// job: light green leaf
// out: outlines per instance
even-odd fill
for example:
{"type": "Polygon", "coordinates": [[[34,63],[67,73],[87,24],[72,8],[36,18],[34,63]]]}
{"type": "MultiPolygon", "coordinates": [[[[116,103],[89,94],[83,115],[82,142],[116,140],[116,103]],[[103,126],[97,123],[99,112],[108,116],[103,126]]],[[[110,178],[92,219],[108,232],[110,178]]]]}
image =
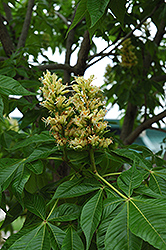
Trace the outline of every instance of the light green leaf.
{"type": "Polygon", "coordinates": [[[80,221],[81,227],[85,235],[86,239],[86,249],[88,249],[90,245],[93,235],[100,221],[100,220],[102,213],[102,195],[103,189],[100,189],[84,206],[82,210],[81,215],[80,221]]]}
{"type": "Polygon", "coordinates": [[[69,227],[67,231],[66,235],[62,244],[62,246],[61,250],[84,250],[84,246],[81,239],[75,230],[71,227],[69,227]]]}
{"type": "Polygon", "coordinates": [[[142,199],[138,198],[138,200],[135,196],[130,202],[129,218],[130,224],[130,228],[132,232],[133,233],[144,240],[148,242],[155,247],[159,249],[166,250],[166,232],[165,228],[166,222],[166,199],[142,199]]]}
{"type": "Polygon", "coordinates": [[[2,187],[2,191],[4,191],[9,185],[14,177],[14,176],[16,172],[16,171],[21,164],[22,164],[22,160],[18,159],[5,158],[1,158],[3,159],[0,159],[0,184],[2,187]]]}
{"type": "Polygon", "coordinates": [[[109,2],[109,0],[87,0],[87,8],[91,18],[91,27],[93,27],[100,19],[104,14],[104,13],[109,2]]]}
{"type": "Polygon", "coordinates": [[[57,221],[61,222],[66,221],[70,221],[74,220],[78,218],[80,214],[80,207],[75,204],[67,203],[65,203],[54,209],[51,215],[48,219],[50,221],[57,221]]]}
{"type": "Polygon", "coordinates": [[[12,237],[11,236],[11,240],[7,241],[4,245],[2,249],[5,250],[31,250],[49,250],[51,249],[50,242],[49,234],[45,223],[44,225],[43,223],[36,227],[33,226],[22,230],[12,237]],[[13,237],[13,241],[12,239],[13,237]]]}
{"type": "Polygon", "coordinates": [[[46,211],[45,209],[46,205],[44,199],[41,195],[37,194],[33,194],[33,195],[27,192],[26,191],[24,200],[25,206],[30,212],[31,212],[38,216],[42,219],[45,220],[46,215],[46,211]]]}
{"type": "Polygon", "coordinates": [[[61,246],[66,234],[65,232],[56,226],[51,224],[51,223],[48,222],[48,226],[49,226],[51,246],[52,246],[53,250],[57,250],[61,249],[61,246]]]}
{"type": "Polygon", "coordinates": [[[90,179],[75,179],[68,181],[65,182],[60,185],[57,189],[52,199],[53,200],[59,198],[67,198],[80,196],[91,192],[99,189],[100,187],[101,189],[101,185],[96,179],[92,178],[94,179],[88,178],[90,179]]]}
{"type": "Polygon", "coordinates": [[[108,250],[112,249],[117,250],[140,250],[142,245],[142,241],[136,236],[132,234],[129,228],[129,204],[127,201],[123,208],[117,215],[110,223],[106,234],[105,241],[105,249],[108,250]]]}
{"type": "Polygon", "coordinates": [[[0,75],[0,94],[9,95],[20,95],[24,96],[29,95],[34,95],[36,94],[29,91],[22,87],[22,85],[17,81],[10,77],[4,76],[5,75],[0,75]]]}
{"type": "Polygon", "coordinates": [[[140,172],[140,171],[136,169],[135,164],[131,167],[131,168],[126,171],[122,172],[120,176],[118,177],[117,182],[117,183],[119,187],[126,195],[130,197],[132,195],[133,191],[133,189],[139,187],[143,180],[143,176],[140,172]]]}

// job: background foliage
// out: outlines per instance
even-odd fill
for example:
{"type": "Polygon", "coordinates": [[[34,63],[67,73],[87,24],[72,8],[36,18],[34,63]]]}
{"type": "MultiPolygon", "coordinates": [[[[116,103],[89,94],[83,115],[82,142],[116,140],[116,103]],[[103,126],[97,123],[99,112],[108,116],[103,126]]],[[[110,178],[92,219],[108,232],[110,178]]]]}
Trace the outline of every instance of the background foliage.
{"type": "Polygon", "coordinates": [[[155,123],[159,123],[166,116],[166,112],[160,98],[165,98],[164,86],[165,80],[165,18],[166,6],[163,0],[145,1],[110,1],[106,0],[56,1],[52,0],[44,1],[4,1],[0,1],[0,142],[0,167],[1,207],[7,214],[5,219],[1,224],[1,228],[12,231],[12,224],[19,216],[26,218],[22,229],[7,240],[2,249],[22,249],[26,247],[33,249],[125,249],[166,249],[165,220],[165,185],[165,162],[147,148],[136,146],[124,146],[132,143],[143,130],[151,127],[155,123]],[[79,152],[70,150],[68,154],[69,160],[68,164],[64,163],[63,152],[57,148],[54,140],[50,135],[41,119],[47,116],[47,111],[39,105],[39,89],[40,83],[38,79],[47,68],[63,77],[64,82],[70,82],[73,75],[84,75],[86,69],[93,65],[106,56],[110,56],[111,66],[107,67],[105,77],[105,92],[108,103],[117,103],[124,112],[123,116],[120,149],[115,142],[106,152],[97,150],[94,154],[98,172],[88,171],[92,164],[89,152],[79,152]],[[59,63],[55,60],[51,61],[44,53],[50,47],[53,54],[57,48],[60,52],[65,51],[65,63],[59,63]],[[11,125],[6,116],[17,107],[23,115],[18,124],[11,125]],[[101,37],[108,42],[108,46],[98,53],[93,37],[101,37]],[[78,50],[76,65],[71,66],[71,57],[78,50]],[[129,164],[132,168],[121,173],[124,164],[129,164]],[[156,107],[162,107],[162,111],[157,116],[154,111],[156,107]],[[155,36],[151,36],[152,22],[156,28],[155,36]],[[73,164],[78,168],[78,173],[68,167],[73,164]],[[40,60],[39,55],[43,55],[43,61],[40,60]],[[130,44],[125,48],[125,41],[130,44]],[[10,210],[6,212],[6,204],[10,210]]]}

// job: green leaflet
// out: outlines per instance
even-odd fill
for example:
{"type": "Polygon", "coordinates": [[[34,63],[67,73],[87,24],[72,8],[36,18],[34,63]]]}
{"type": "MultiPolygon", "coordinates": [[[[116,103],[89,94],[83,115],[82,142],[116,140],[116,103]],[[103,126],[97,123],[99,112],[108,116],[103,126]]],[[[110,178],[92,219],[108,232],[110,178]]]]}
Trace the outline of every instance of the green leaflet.
{"type": "Polygon", "coordinates": [[[87,11],[86,4],[87,4],[87,0],[82,0],[78,3],[80,4],[78,5],[76,13],[73,21],[67,33],[68,34],[79,22],[80,20],[81,22],[82,18],[84,18],[87,11]]]}
{"type": "Polygon", "coordinates": [[[140,250],[142,245],[142,241],[138,237],[131,233],[129,226],[129,202],[126,202],[123,207],[123,208],[110,223],[105,237],[105,249],[108,250],[112,249],[117,250],[140,250]]]}
{"type": "Polygon", "coordinates": [[[91,27],[89,28],[93,27],[104,14],[104,13],[109,2],[109,0],[87,0],[87,9],[90,15],[91,21],[91,27]]]}
{"type": "Polygon", "coordinates": [[[45,220],[46,215],[46,211],[45,208],[46,210],[45,206],[46,208],[45,202],[43,197],[38,194],[33,194],[33,195],[27,192],[25,192],[25,197],[24,199],[25,207],[30,211],[41,218],[41,219],[45,220]]]}
{"type": "Polygon", "coordinates": [[[31,173],[29,169],[24,166],[24,164],[21,164],[18,168],[14,177],[11,184],[12,191],[22,206],[24,206],[23,203],[23,192],[25,184],[26,184],[30,177],[31,173]]]}
{"type": "Polygon", "coordinates": [[[134,189],[138,187],[139,187],[143,180],[143,176],[140,171],[136,169],[135,164],[132,167],[126,171],[122,172],[120,176],[118,177],[117,182],[118,185],[125,194],[130,197],[132,194],[134,189]]]}
{"type": "Polygon", "coordinates": [[[84,250],[84,246],[81,239],[75,230],[71,227],[69,227],[67,231],[66,235],[63,241],[61,250],[84,250]]]}
{"type": "Polygon", "coordinates": [[[0,159],[0,184],[2,187],[2,191],[3,191],[8,187],[12,180],[16,172],[16,171],[20,165],[22,165],[23,160],[18,159],[4,158],[2,159],[0,159]]]}
{"type": "Polygon", "coordinates": [[[38,135],[38,134],[33,135],[22,141],[18,143],[10,149],[13,150],[14,150],[22,148],[34,143],[36,144],[39,143],[43,143],[54,142],[55,140],[50,134],[48,131],[43,131],[42,133],[38,135]]]}
{"type": "Polygon", "coordinates": [[[55,208],[51,214],[51,216],[47,219],[50,221],[57,221],[61,222],[66,221],[71,221],[77,219],[78,219],[78,218],[80,214],[80,207],[74,204],[66,203],[63,204],[59,206],[60,207],[55,208]]]}
{"type": "Polygon", "coordinates": [[[24,96],[29,95],[36,95],[36,94],[29,91],[22,87],[22,85],[17,81],[10,77],[4,76],[5,75],[0,75],[0,94],[9,95],[20,95],[24,96]]]}
{"type": "Polygon", "coordinates": [[[40,225],[33,226],[26,228],[25,228],[18,233],[10,237],[8,241],[6,242],[2,248],[2,250],[30,250],[28,249],[35,250],[50,250],[51,248],[50,244],[50,240],[47,228],[46,229],[46,224],[41,223],[40,225]]]}
{"type": "Polygon", "coordinates": [[[3,120],[3,115],[4,105],[2,96],[0,94],[0,120],[3,120]]]}
{"type": "Polygon", "coordinates": [[[56,226],[51,224],[52,223],[48,223],[48,224],[50,235],[51,247],[52,245],[53,250],[59,250],[61,247],[63,241],[65,237],[66,233],[62,230],[56,226]]]}
{"type": "Polygon", "coordinates": [[[98,181],[93,178],[88,178],[90,179],[75,179],[68,181],[65,182],[60,185],[57,189],[52,199],[53,200],[59,198],[67,198],[80,196],[91,192],[96,190],[100,189],[101,185],[98,181]]]}
{"type": "Polygon", "coordinates": [[[164,250],[166,249],[166,231],[164,230],[166,223],[166,199],[139,199],[133,198],[130,203],[129,216],[129,220],[130,228],[132,232],[133,233],[157,248],[164,250]]]}
{"type": "Polygon", "coordinates": [[[86,249],[88,250],[94,233],[100,221],[100,220],[102,213],[102,195],[103,189],[100,189],[84,206],[82,210],[81,215],[80,221],[81,227],[85,235],[86,239],[86,249]]]}

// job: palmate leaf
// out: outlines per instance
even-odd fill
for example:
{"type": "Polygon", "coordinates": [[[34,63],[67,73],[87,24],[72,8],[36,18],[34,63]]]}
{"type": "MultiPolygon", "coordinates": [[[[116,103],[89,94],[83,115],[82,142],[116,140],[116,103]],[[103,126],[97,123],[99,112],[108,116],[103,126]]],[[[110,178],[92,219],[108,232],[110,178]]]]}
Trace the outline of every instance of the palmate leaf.
{"type": "Polygon", "coordinates": [[[129,218],[129,222],[130,228],[132,232],[133,233],[144,240],[148,242],[155,247],[159,249],[165,250],[166,248],[166,232],[165,228],[166,222],[166,199],[146,199],[134,198],[130,201],[129,218]]]}
{"type": "Polygon", "coordinates": [[[153,191],[161,195],[166,195],[166,180],[162,178],[164,177],[161,174],[161,177],[158,173],[156,176],[155,172],[152,171],[150,175],[149,186],[153,191]]]}
{"type": "Polygon", "coordinates": [[[35,225],[25,228],[24,228],[16,234],[10,237],[6,242],[2,248],[2,250],[29,250],[27,249],[36,250],[50,250],[51,248],[49,234],[46,226],[47,225],[42,222],[40,225],[35,225]]]}
{"type": "Polygon", "coordinates": [[[65,232],[56,226],[51,224],[51,223],[48,222],[49,231],[50,235],[51,247],[52,245],[53,250],[57,250],[61,249],[61,246],[64,239],[66,235],[66,232],[65,232]]]}
{"type": "Polygon", "coordinates": [[[81,215],[80,221],[81,227],[85,235],[86,239],[86,249],[89,249],[90,244],[94,233],[100,221],[100,220],[102,213],[102,195],[103,189],[100,189],[84,206],[82,210],[81,215]]]}
{"type": "Polygon", "coordinates": [[[117,182],[118,185],[125,194],[130,197],[132,194],[134,189],[138,187],[139,187],[143,180],[143,176],[140,171],[136,169],[135,164],[132,167],[126,171],[122,172],[120,176],[118,177],[117,182]]]}
{"type": "Polygon", "coordinates": [[[75,230],[71,227],[69,227],[67,231],[66,235],[63,241],[61,250],[84,250],[84,246],[81,239],[75,230]]]}
{"type": "Polygon", "coordinates": [[[0,94],[9,95],[20,95],[24,96],[29,95],[35,95],[35,93],[33,93],[27,90],[23,87],[22,86],[19,82],[10,77],[4,76],[5,75],[0,75],[0,94]]]}
{"type": "Polygon", "coordinates": [[[129,228],[129,202],[126,202],[123,207],[123,208],[115,217],[110,223],[106,234],[105,241],[105,249],[108,250],[112,249],[117,250],[121,249],[122,250],[140,250],[142,245],[142,242],[140,238],[131,233],[130,229],[129,228]]]}
{"type": "Polygon", "coordinates": [[[59,207],[55,208],[48,219],[50,221],[57,221],[61,222],[66,221],[70,221],[74,220],[78,218],[80,214],[80,207],[75,204],[67,203],[60,205],[59,207]]]}

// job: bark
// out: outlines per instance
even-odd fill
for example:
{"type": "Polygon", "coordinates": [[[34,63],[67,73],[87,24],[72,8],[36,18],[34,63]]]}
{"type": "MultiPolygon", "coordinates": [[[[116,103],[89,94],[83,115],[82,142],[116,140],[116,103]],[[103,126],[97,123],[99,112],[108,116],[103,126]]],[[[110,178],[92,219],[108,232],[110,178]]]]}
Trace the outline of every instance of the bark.
{"type": "Polygon", "coordinates": [[[121,132],[120,139],[123,141],[129,136],[133,129],[134,123],[136,117],[137,111],[137,106],[134,105],[130,103],[128,103],[128,104],[124,120],[121,132]]]}
{"type": "Polygon", "coordinates": [[[88,56],[90,49],[90,45],[91,47],[90,43],[89,32],[87,31],[85,31],[82,43],[81,44],[80,50],[79,50],[77,62],[75,66],[74,67],[74,71],[76,75],[83,76],[86,69],[87,64],[88,56]]]}
{"type": "Polygon", "coordinates": [[[140,133],[146,129],[150,128],[153,123],[157,122],[166,117],[166,110],[165,110],[159,114],[152,117],[153,118],[148,119],[137,127],[124,141],[125,146],[126,145],[128,145],[132,144],[139,135],[140,133]]]}
{"type": "Polygon", "coordinates": [[[28,3],[27,11],[26,14],[24,22],[22,29],[21,35],[20,35],[17,47],[17,49],[21,49],[20,48],[25,46],[25,43],[27,38],[28,32],[30,25],[32,13],[32,11],[34,4],[35,0],[29,0],[28,3]]]}
{"type": "Polygon", "coordinates": [[[7,57],[11,57],[9,56],[13,53],[14,49],[14,45],[10,37],[7,29],[3,22],[3,18],[1,14],[0,15],[0,40],[2,44],[2,45],[7,57]]]}

